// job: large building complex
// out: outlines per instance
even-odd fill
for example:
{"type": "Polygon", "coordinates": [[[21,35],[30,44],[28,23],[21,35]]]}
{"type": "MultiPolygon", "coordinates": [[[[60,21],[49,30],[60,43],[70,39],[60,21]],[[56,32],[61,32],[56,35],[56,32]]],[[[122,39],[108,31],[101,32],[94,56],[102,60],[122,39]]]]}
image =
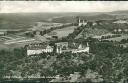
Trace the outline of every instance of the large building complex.
{"type": "Polygon", "coordinates": [[[85,52],[89,53],[89,47],[88,43],[85,45],[77,43],[72,43],[71,42],[69,46],[69,43],[67,42],[59,42],[61,43],[56,43],[57,49],[56,47],[56,52],[59,53],[69,52],[76,53],[85,52]],[[72,44],[72,48],[70,45],[72,44]]]}
{"type": "Polygon", "coordinates": [[[52,47],[45,43],[35,43],[37,44],[32,44],[28,45],[27,50],[27,55],[31,55],[38,54],[45,52],[46,53],[53,52],[53,47],[52,47]]]}
{"type": "Polygon", "coordinates": [[[43,43],[39,43],[31,44],[27,46],[27,54],[28,56],[31,55],[45,53],[49,53],[53,52],[61,54],[62,53],[69,52],[74,53],[78,53],[85,52],[89,53],[89,47],[88,43],[85,45],[77,43],[69,43],[75,46],[71,47],[70,47],[68,42],[59,42],[54,44],[56,45],[54,46],[50,46],[49,44],[43,43]],[[53,51],[54,50],[56,51],[53,51]]]}

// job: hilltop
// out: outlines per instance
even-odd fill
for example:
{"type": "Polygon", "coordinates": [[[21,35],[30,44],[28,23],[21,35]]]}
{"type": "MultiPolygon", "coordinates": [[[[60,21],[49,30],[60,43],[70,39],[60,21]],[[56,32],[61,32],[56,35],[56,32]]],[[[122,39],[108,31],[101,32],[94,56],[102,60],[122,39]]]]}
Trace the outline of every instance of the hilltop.
{"type": "Polygon", "coordinates": [[[1,13],[0,16],[0,29],[24,29],[29,28],[33,26],[35,22],[52,22],[67,23],[71,23],[76,22],[76,16],[81,16],[87,19],[87,20],[91,20],[106,19],[114,19],[115,17],[116,16],[100,13],[97,12],[93,13],[86,13],[74,12],[76,13],[72,12],[68,12],[70,13],[1,13]]]}
{"type": "MultiPolygon", "coordinates": [[[[100,14],[92,15],[88,15],[84,14],[84,15],[79,16],[80,18],[85,19],[90,21],[103,20],[109,20],[116,19],[116,16],[107,14],[100,14]]],[[[72,23],[76,22],[76,16],[66,16],[62,17],[54,18],[51,20],[54,22],[61,22],[68,23],[68,22],[72,23]]]]}
{"type": "Polygon", "coordinates": [[[113,14],[122,14],[127,15],[128,14],[128,10],[118,10],[120,11],[116,11],[110,12],[113,14]]]}

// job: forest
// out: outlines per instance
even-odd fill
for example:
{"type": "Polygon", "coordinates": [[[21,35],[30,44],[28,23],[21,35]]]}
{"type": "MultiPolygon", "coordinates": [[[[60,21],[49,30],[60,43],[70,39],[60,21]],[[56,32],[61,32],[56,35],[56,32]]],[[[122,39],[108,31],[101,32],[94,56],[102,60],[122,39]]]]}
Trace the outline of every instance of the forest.
{"type": "MultiPolygon", "coordinates": [[[[60,54],[54,53],[44,53],[37,55],[33,55],[33,57],[27,57],[23,48],[19,49],[14,49],[14,51],[12,52],[7,51],[3,50],[0,51],[1,64],[0,65],[1,67],[0,72],[1,77],[7,75],[13,76],[13,75],[25,77],[23,76],[32,76],[30,75],[39,76],[50,76],[61,75],[65,78],[69,76],[71,74],[75,72],[80,72],[81,77],[76,81],[80,81],[81,82],[89,80],[93,82],[93,79],[87,79],[85,80],[87,73],[88,70],[90,70],[93,72],[97,72],[100,77],[98,77],[103,79],[103,81],[107,83],[110,82],[118,83],[122,81],[127,81],[128,74],[127,69],[128,71],[128,65],[127,67],[128,61],[128,48],[124,48],[119,46],[112,42],[99,42],[95,41],[97,42],[90,42],[90,54],[84,53],[79,53],[73,54],[69,52],[60,54]]],[[[99,78],[94,78],[97,79],[99,78]]]]}

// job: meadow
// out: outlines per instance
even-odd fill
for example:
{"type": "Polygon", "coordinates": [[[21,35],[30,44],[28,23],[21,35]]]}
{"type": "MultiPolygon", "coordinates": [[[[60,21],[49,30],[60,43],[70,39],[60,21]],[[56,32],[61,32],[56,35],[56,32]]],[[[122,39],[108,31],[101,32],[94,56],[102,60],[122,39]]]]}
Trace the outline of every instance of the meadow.
{"type": "MultiPolygon", "coordinates": [[[[55,30],[50,33],[57,33],[54,35],[58,36],[58,38],[66,37],[67,36],[74,31],[75,28],[78,28],[75,26],[72,26],[68,27],[60,29],[55,30]]],[[[51,34],[51,36],[52,36],[52,35],[51,34]]]]}

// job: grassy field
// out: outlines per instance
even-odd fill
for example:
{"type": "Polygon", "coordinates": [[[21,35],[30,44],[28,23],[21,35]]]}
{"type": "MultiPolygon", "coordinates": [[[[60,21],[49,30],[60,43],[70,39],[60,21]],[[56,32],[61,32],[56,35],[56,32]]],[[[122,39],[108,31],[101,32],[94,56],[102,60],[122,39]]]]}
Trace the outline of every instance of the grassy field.
{"type": "MultiPolygon", "coordinates": [[[[67,36],[71,33],[73,32],[76,27],[77,26],[70,26],[72,27],[67,27],[62,29],[58,29],[51,32],[51,33],[55,33],[53,34],[57,36],[60,38],[67,36]]],[[[51,36],[52,36],[50,33],[46,35],[51,36]]]]}
{"type": "Polygon", "coordinates": [[[13,50],[15,48],[19,48],[23,47],[28,44],[33,43],[41,43],[41,41],[35,40],[33,41],[29,41],[19,42],[17,41],[13,43],[6,44],[5,42],[1,41],[0,42],[0,50],[4,49],[9,50],[13,50]]]}
{"type": "Polygon", "coordinates": [[[39,41],[35,39],[35,40],[31,38],[19,36],[17,35],[9,34],[11,35],[4,36],[0,36],[0,51],[2,49],[6,49],[10,50],[16,48],[23,47],[27,44],[36,42],[40,42],[39,41]]]}

